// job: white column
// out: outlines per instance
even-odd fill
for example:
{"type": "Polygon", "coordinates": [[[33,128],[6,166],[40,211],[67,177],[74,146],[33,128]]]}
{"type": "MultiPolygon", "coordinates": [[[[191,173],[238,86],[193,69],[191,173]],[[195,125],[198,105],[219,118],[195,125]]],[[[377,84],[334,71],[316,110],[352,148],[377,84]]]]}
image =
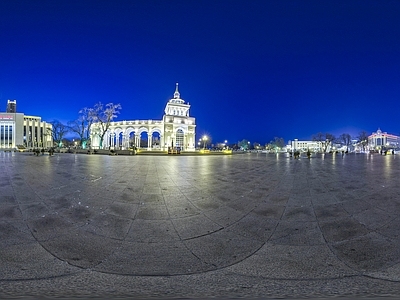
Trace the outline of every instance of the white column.
{"type": "Polygon", "coordinates": [[[15,120],[12,125],[13,127],[12,136],[13,134],[12,138],[13,142],[13,147],[17,146],[16,145],[16,128],[15,123],[16,125],[15,120]]]}
{"type": "Polygon", "coordinates": [[[160,135],[160,150],[164,150],[165,151],[164,137],[161,133],[160,135]]]}
{"type": "Polygon", "coordinates": [[[0,126],[1,130],[1,136],[3,136],[4,138],[0,140],[0,146],[1,148],[5,148],[5,132],[6,123],[3,123],[3,125],[1,128],[0,126]]]}
{"type": "Polygon", "coordinates": [[[32,119],[32,139],[33,147],[36,147],[37,146],[36,141],[36,124],[35,119],[32,119]]]}
{"type": "Polygon", "coordinates": [[[152,134],[151,136],[148,132],[148,144],[147,149],[150,150],[151,150],[152,146],[152,134]]]}

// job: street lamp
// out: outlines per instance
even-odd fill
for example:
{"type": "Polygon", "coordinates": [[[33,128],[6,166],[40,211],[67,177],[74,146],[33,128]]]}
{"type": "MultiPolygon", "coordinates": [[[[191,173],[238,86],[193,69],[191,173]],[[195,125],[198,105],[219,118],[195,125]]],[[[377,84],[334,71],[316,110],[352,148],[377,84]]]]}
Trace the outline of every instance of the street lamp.
{"type": "Polygon", "coordinates": [[[208,138],[207,136],[203,136],[203,138],[202,138],[204,143],[203,144],[203,149],[205,149],[206,142],[208,138]]]}

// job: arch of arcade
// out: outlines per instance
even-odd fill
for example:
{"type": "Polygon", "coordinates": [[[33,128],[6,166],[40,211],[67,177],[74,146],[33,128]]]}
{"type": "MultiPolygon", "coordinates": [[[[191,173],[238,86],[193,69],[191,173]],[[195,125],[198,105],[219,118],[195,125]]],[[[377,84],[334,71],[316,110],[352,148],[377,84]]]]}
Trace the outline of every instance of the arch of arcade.
{"type": "MultiPolygon", "coordinates": [[[[181,151],[195,151],[195,118],[189,116],[190,105],[180,98],[180,94],[178,90],[178,83],[176,83],[176,88],[173,98],[167,102],[162,120],[146,120],[118,121],[112,122],[103,139],[103,149],[119,149],[123,150],[135,147],[139,149],[156,150],[166,151],[169,147],[174,148],[180,148],[181,151]]],[[[100,136],[95,132],[99,132],[99,125],[93,123],[91,133],[91,143],[93,148],[100,148],[100,136]]]]}

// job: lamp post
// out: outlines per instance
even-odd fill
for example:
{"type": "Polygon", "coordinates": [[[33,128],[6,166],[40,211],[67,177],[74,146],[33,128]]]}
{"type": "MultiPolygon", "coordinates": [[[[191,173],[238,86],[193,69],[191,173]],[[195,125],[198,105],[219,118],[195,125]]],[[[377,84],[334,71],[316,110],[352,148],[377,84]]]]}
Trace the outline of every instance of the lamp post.
{"type": "Polygon", "coordinates": [[[203,151],[205,148],[206,142],[208,138],[206,137],[208,136],[203,136],[203,138],[202,138],[204,143],[203,144],[203,151]]]}

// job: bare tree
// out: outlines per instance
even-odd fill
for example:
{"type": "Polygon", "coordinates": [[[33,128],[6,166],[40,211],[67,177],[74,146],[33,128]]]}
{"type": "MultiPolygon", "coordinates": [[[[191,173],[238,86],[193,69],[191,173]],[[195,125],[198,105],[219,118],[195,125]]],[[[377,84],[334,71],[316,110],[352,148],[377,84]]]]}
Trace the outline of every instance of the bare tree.
{"type": "Polygon", "coordinates": [[[368,144],[368,133],[365,131],[361,131],[358,136],[357,139],[358,139],[358,143],[362,145],[363,149],[364,152],[365,150],[365,148],[368,144]]]}
{"type": "Polygon", "coordinates": [[[348,151],[348,148],[351,143],[351,138],[350,134],[348,134],[344,133],[340,135],[338,140],[346,146],[346,151],[348,151]]]}
{"type": "Polygon", "coordinates": [[[98,102],[94,107],[90,113],[93,122],[94,123],[90,125],[95,125],[96,129],[96,133],[100,138],[100,148],[103,148],[103,143],[104,137],[111,124],[111,121],[120,113],[121,105],[119,104],[109,103],[104,106],[101,102],[98,102]]]}
{"type": "Polygon", "coordinates": [[[59,147],[61,147],[62,141],[65,136],[69,131],[69,130],[68,126],[64,125],[64,124],[57,120],[55,120],[49,123],[52,124],[52,127],[47,129],[51,135],[54,143],[59,147]]]}
{"type": "Polygon", "coordinates": [[[93,108],[89,108],[85,107],[79,111],[79,116],[77,120],[72,121],[68,123],[68,125],[71,131],[77,133],[80,139],[82,148],[86,148],[86,144],[89,143],[90,137],[90,130],[92,125],[94,121],[94,117],[93,108]]]}
{"type": "Polygon", "coordinates": [[[324,134],[320,132],[313,136],[313,141],[315,141],[320,142],[322,149],[322,150],[324,153],[326,152],[328,148],[336,138],[335,137],[333,134],[327,133],[324,134]]]}

